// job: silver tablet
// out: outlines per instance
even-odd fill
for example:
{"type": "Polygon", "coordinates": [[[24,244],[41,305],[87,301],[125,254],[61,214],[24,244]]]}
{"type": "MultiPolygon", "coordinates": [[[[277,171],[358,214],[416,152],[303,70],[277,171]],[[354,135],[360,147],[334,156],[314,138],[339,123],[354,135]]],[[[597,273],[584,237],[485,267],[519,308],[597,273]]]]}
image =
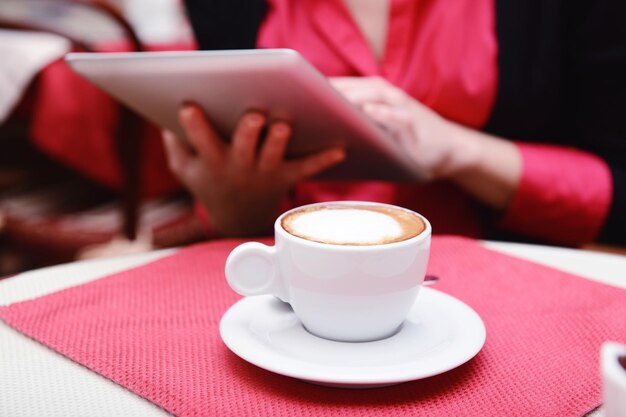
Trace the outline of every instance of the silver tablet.
{"type": "Polygon", "coordinates": [[[183,132],[177,121],[177,111],[184,102],[194,102],[200,105],[219,132],[227,139],[241,116],[246,110],[255,109],[265,112],[271,120],[286,120],[292,125],[293,135],[287,152],[289,157],[304,155],[339,143],[347,148],[347,160],[325,173],[323,177],[365,179],[416,180],[417,176],[414,165],[391,137],[334,89],[323,76],[297,52],[287,49],[260,49],[256,50],[114,53],[71,53],[66,55],[66,62],[77,72],[147,119],[184,137],[183,132]]]}

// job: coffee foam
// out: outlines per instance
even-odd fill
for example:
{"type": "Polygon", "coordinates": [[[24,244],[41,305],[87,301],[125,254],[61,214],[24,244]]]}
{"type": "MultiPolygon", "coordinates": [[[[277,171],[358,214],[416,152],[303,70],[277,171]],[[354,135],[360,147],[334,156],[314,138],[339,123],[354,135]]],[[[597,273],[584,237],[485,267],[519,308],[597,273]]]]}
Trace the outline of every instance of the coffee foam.
{"type": "Polygon", "coordinates": [[[376,205],[332,205],[309,207],[294,212],[283,218],[281,225],[286,230],[293,235],[316,242],[341,245],[354,245],[358,246],[386,244],[406,240],[419,234],[425,229],[425,225],[419,217],[412,213],[398,208],[376,205]]]}

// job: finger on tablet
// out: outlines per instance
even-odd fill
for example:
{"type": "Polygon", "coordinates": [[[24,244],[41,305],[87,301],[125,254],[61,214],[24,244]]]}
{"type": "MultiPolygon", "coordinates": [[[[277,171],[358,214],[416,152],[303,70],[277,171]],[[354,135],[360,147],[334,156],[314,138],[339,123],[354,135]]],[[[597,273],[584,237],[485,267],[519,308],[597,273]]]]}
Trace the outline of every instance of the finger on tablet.
{"type": "Polygon", "coordinates": [[[190,164],[194,157],[192,151],[186,146],[183,143],[175,134],[168,130],[163,130],[162,133],[163,143],[165,148],[168,165],[171,171],[178,176],[183,176],[184,169],[190,164]]]}
{"type": "Polygon", "coordinates": [[[179,110],[179,120],[186,133],[190,143],[202,158],[209,161],[218,161],[222,159],[226,145],[206,118],[203,112],[197,105],[191,104],[186,104],[179,110]]]}
{"type": "Polygon", "coordinates": [[[289,162],[290,168],[288,171],[289,180],[293,185],[299,181],[310,178],[345,160],[346,154],[345,149],[341,148],[335,147],[317,153],[294,161],[289,162]]]}
{"type": "Polygon", "coordinates": [[[358,106],[361,106],[369,102],[395,104],[397,105],[402,103],[405,97],[403,92],[394,86],[379,77],[336,77],[331,79],[331,84],[345,96],[349,101],[358,106]]]}
{"type": "Polygon", "coordinates": [[[397,138],[403,138],[412,131],[413,125],[413,121],[409,112],[402,108],[393,107],[385,104],[373,103],[368,103],[363,106],[363,111],[376,122],[392,133],[393,136],[397,138]]]}
{"type": "Polygon", "coordinates": [[[374,120],[384,125],[389,125],[407,127],[411,125],[412,120],[408,112],[401,108],[393,107],[385,104],[375,103],[366,103],[363,108],[364,112],[370,116],[374,120]]]}
{"type": "Polygon", "coordinates": [[[269,171],[279,166],[285,156],[286,149],[290,139],[291,129],[287,123],[281,122],[275,122],[270,125],[268,132],[261,149],[259,157],[259,169],[263,171],[269,171]]]}
{"type": "Polygon", "coordinates": [[[261,112],[252,111],[244,114],[239,121],[232,136],[231,149],[232,155],[234,162],[241,166],[249,166],[255,161],[257,146],[259,142],[261,133],[266,123],[266,118],[261,112]]]}
{"type": "Polygon", "coordinates": [[[361,85],[363,77],[338,76],[333,77],[329,77],[328,80],[333,87],[340,90],[345,90],[353,88],[357,88],[361,85]]]}

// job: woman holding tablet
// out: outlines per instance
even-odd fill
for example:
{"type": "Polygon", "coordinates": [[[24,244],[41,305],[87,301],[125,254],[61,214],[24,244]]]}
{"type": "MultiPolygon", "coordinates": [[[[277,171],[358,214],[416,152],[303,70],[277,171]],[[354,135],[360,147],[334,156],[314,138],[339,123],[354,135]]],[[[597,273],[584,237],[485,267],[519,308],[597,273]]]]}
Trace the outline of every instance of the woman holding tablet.
{"type": "Polygon", "coordinates": [[[194,105],[181,109],[179,117],[195,150],[166,133],[165,141],[172,170],[206,207],[213,230],[220,235],[247,235],[267,232],[277,213],[288,206],[327,200],[373,200],[405,206],[430,217],[435,232],[482,237],[510,233],[520,237],[575,246],[596,240],[626,243],[626,125],[620,121],[626,112],[626,27],[622,23],[626,8],[622,2],[605,0],[580,5],[576,2],[528,2],[524,0],[462,0],[457,2],[401,0],[325,0],[215,1],[187,0],[188,11],[201,49],[293,48],[331,79],[336,88],[371,117],[391,131],[419,167],[425,181],[419,184],[374,182],[316,181],[309,179],[346,157],[341,149],[330,149],[297,161],[281,158],[289,136],[289,125],[278,122],[267,125],[263,114],[251,112],[243,116],[228,146],[214,132],[208,119],[194,105]]]}

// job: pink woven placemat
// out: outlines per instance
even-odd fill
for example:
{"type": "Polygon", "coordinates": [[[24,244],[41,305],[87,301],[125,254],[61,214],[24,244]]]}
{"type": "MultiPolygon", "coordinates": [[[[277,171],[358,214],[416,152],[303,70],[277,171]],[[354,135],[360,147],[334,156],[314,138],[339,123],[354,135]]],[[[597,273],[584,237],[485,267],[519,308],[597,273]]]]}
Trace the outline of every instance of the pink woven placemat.
{"type": "Polygon", "coordinates": [[[240,241],[221,241],[194,246],[152,263],[46,296],[0,308],[0,317],[17,330],[179,416],[326,415],[362,416],[421,415],[469,416],[473,415],[568,416],[582,415],[601,402],[598,354],[601,343],[608,339],[626,342],[626,291],[598,284],[575,276],[487,250],[474,241],[452,237],[435,237],[433,243],[429,272],[443,277],[437,288],[463,300],[481,314],[487,329],[487,341],[481,352],[465,365],[439,376],[381,389],[353,390],[326,388],[274,374],[251,365],[231,353],[220,340],[218,326],[221,316],[238,298],[225,283],[223,272],[226,256],[240,241]]]}

